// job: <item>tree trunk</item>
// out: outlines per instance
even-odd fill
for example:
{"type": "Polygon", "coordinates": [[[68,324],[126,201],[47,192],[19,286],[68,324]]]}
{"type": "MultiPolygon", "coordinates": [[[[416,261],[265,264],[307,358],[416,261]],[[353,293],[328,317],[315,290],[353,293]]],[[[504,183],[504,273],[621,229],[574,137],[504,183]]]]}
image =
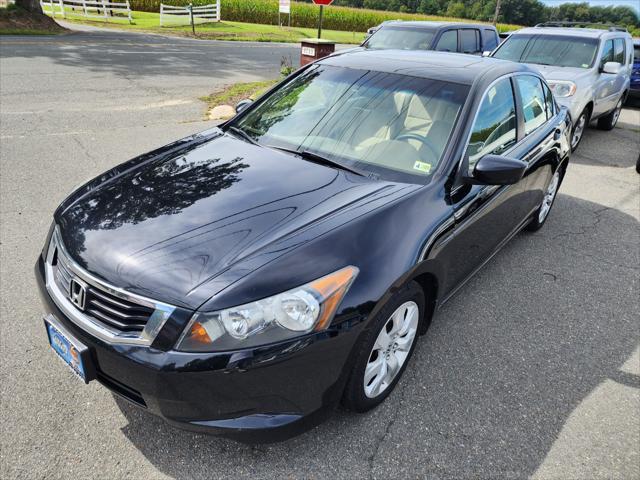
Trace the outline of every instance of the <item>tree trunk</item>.
{"type": "Polygon", "coordinates": [[[495,14],[493,20],[493,25],[496,26],[497,24],[500,10],[500,6],[501,0],[497,0],[496,5],[495,14]]]}
{"type": "Polygon", "coordinates": [[[43,14],[42,9],[40,5],[40,0],[16,0],[15,3],[18,6],[30,12],[35,13],[43,14]]]}

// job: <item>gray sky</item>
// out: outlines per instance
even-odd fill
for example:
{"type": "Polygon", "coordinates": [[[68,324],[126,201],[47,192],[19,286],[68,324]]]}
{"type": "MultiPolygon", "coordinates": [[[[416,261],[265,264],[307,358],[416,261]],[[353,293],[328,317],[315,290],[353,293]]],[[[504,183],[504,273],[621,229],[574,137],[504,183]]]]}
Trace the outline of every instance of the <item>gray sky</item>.
{"type": "Polygon", "coordinates": [[[545,4],[552,6],[557,6],[564,3],[581,3],[585,1],[593,6],[616,6],[620,5],[629,6],[636,10],[636,12],[640,13],[640,0],[540,0],[545,4]]]}

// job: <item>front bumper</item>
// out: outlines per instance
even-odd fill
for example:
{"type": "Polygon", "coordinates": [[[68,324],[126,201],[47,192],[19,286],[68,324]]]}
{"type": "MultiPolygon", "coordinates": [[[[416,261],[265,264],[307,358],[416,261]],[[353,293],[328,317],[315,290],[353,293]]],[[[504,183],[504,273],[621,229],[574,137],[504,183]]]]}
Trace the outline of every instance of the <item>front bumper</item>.
{"type": "Polygon", "coordinates": [[[69,320],[50,297],[45,284],[43,259],[39,257],[35,270],[40,295],[47,312],[53,314],[68,332],[89,348],[97,380],[118,395],[181,428],[226,436],[249,442],[268,442],[286,439],[315,426],[340,399],[349,369],[349,356],[363,322],[359,319],[339,323],[341,327],[267,347],[220,353],[189,353],[170,350],[164,351],[148,346],[110,344],[90,335],[69,320]]]}
{"type": "Polygon", "coordinates": [[[556,102],[562,107],[566,107],[568,110],[573,123],[575,123],[587,104],[580,101],[576,95],[569,97],[556,97],[556,102]]]}

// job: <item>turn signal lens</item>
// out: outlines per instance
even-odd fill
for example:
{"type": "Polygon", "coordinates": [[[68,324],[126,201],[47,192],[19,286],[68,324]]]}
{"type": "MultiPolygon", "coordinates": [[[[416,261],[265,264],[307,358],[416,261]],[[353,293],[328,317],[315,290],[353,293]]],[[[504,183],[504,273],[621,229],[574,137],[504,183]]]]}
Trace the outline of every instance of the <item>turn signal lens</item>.
{"type": "Polygon", "coordinates": [[[261,345],[283,340],[314,331],[322,331],[328,327],[341,301],[358,273],[358,269],[352,266],[348,266],[300,287],[277,295],[243,305],[211,313],[197,312],[183,334],[178,343],[178,349],[185,351],[203,351],[222,350],[261,345]]]}
{"type": "Polygon", "coordinates": [[[205,344],[211,343],[211,340],[205,328],[200,323],[196,321],[191,325],[190,332],[190,338],[195,342],[205,344]]]}

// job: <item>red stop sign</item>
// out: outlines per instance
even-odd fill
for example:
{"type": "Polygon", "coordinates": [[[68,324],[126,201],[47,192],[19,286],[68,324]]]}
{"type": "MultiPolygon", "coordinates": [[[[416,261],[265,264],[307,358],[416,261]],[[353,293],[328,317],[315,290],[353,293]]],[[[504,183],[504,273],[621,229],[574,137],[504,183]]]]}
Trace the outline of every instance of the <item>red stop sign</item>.
{"type": "Polygon", "coordinates": [[[312,0],[314,4],[319,5],[327,6],[331,4],[334,1],[332,0],[312,0]]]}

